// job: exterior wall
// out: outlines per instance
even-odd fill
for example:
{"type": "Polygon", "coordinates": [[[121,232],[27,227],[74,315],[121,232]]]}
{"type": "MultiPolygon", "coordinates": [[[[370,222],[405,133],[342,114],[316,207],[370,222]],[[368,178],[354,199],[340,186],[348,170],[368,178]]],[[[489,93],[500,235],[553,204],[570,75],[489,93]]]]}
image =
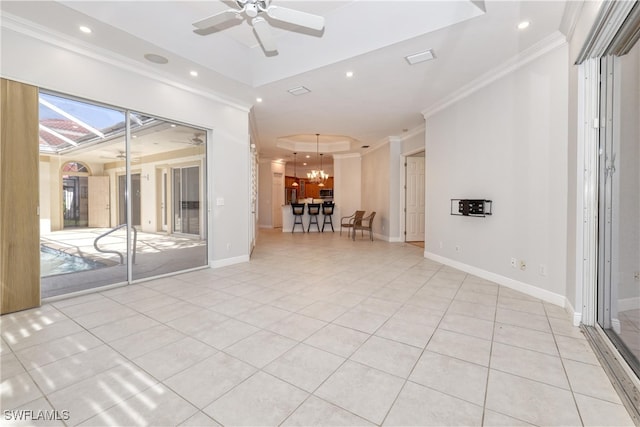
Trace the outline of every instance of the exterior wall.
{"type": "MultiPolygon", "coordinates": [[[[62,168],[64,164],[74,159],[52,156],[41,156],[39,164],[40,166],[40,175],[39,179],[40,191],[40,213],[41,235],[54,231],[62,230],[64,226],[62,207],[62,168]]],[[[91,176],[99,176],[104,174],[102,164],[80,161],[89,168],[91,176]]]]}
{"type": "Polygon", "coordinates": [[[208,159],[207,172],[209,201],[224,200],[224,204],[210,203],[210,213],[208,217],[209,259],[212,266],[220,266],[248,260],[249,254],[250,197],[249,131],[248,106],[236,105],[222,100],[214,94],[175,83],[156,75],[151,67],[138,66],[134,67],[124,60],[112,57],[101,57],[99,53],[88,51],[72,46],[50,34],[39,34],[36,30],[24,31],[2,27],[2,76],[52,90],[198,126],[212,130],[208,139],[208,159]]]}
{"type": "Polygon", "coordinates": [[[428,118],[426,122],[426,240],[425,255],[563,306],[566,293],[567,159],[568,46],[563,44],[428,118]],[[450,216],[450,198],[484,198],[493,200],[493,216],[482,218],[450,216]],[[526,270],[512,268],[510,262],[512,257],[526,262],[526,270]]]}

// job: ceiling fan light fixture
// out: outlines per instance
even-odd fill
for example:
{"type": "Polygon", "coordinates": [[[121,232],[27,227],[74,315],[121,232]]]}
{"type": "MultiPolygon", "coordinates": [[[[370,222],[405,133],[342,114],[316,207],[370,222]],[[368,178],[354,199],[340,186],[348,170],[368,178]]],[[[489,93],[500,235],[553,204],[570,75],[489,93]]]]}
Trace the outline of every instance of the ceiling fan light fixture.
{"type": "Polygon", "coordinates": [[[255,34],[267,56],[273,56],[277,51],[275,40],[271,34],[270,25],[263,17],[267,16],[272,20],[321,32],[324,28],[325,20],[322,16],[271,4],[271,0],[235,0],[239,9],[231,9],[223,11],[193,23],[197,34],[206,35],[230,25],[235,25],[246,18],[250,20],[255,34]]]}
{"type": "Polygon", "coordinates": [[[289,93],[295,96],[303,95],[304,94],[312,92],[307,88],[303,86],[299,86],[297,87],[296,87],[289,89],[288,90],[289,93]]]}
{"type": "Polygon", "coordinates": [[[409,55],[405,57],[405,58],[410,65],[413,65],[431,60],[433,60],[435,57],[432,50],[431,49],[424,51],[409,55]]]}

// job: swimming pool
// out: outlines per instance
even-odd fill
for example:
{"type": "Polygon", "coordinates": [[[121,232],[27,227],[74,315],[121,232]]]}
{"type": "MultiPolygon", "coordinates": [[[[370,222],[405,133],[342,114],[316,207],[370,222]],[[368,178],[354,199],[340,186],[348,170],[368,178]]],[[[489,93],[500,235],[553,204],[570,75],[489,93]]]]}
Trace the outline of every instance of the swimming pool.
{"type": "Polygon", "coordinates": [[[97,269],[106,266],[105,264],[85,258],[80,257],[68,254],[45,246],[41,246],[40,254],[41,274],[42,277],[97,269]]]}

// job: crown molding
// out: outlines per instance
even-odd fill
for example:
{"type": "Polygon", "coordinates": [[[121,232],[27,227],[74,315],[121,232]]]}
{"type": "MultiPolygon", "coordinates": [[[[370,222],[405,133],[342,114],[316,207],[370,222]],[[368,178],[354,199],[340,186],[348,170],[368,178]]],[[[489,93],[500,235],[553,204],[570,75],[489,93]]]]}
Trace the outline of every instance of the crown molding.
{"type": "Polygon", "coordinates": [[[361,158],[362,156],[362,154],[358,153],[348,153],[344,154],[334,154],[333,156],[334,160],[339,159],[357,158],[361,158]]]}
{"type": "Polygon", "coordinates": [[[483,88],[509,74],[521,68],[534,60],[546,54],[567,43],[566,36],[559,31],[555,31],[547,37],[493,69],[485,73],[478,78],[441,100],[431,107],[422,111],[423,115],[426,119],[456,103],[464,99],[483,88]]]}
{"type": "Polygon", "coordinates": [[[193,94],[237,109],[248,114],[252,105],[242,103],[235,99],[230,99],[217,93],[200,89],[175,81],[173,76],[161,72],[144,63],[136,61],[103,48],[91,45],[83,41],[44,27],[3,11],[0,15],[0,28],[9,30],[42,42],[115,67],[193,94]]]}
{"type": "Polygon", "coordinates": [[[564,10],[559,29],[561,33],[565,35],[567,40],[571,40],[576,26],[582,11],[584,4],[584,0],[574,0],[572,1],[568,1],[566,2],[564,10]]]}

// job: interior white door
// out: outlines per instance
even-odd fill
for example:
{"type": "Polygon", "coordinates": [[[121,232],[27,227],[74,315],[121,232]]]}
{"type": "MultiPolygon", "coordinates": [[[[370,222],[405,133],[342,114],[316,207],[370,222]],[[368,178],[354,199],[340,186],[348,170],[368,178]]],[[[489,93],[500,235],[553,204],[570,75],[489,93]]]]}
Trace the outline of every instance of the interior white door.
{"type": "Polygon", "coordinates": [[[406,157],[406,219],[405,223],[406,231],[405,241],[425,241],[425,157],[406,157]]]}

